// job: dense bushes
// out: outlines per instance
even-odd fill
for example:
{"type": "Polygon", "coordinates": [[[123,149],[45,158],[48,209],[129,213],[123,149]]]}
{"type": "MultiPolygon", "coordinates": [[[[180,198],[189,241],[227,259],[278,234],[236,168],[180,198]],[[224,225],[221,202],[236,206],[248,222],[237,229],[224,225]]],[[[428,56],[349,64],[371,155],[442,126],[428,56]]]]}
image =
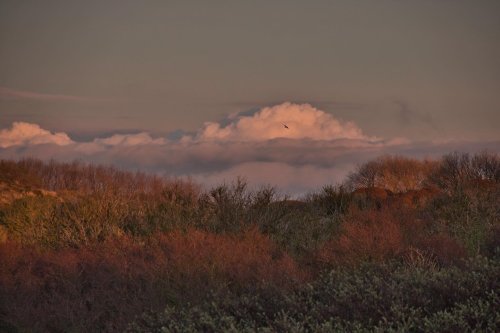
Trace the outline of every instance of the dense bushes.
{"type": "Polygon", "coordinates": [[[237,292],[247,286],[271,285],[287,290],[307,277],[305,272],[285,253],[276,248],[268,238],[255,230],[249,230],[239,235],[219,235],[191,229],[185,233],[178,231],[166,234],[157,234],[142,243],[126,237],[106,241],[98,245],[77,249],[41,250],[31,247],[22,247],[15,243],[8,242],[0,245],[0,279],[1,309],[8,322],[28,331],[121,331],[132,317],[148,310],[158,311],[168,304],[174,305],[203,300],[207,291],[222,289],[237,292]]]}
{"type": "Polygon", "coordinates": [[[421,161],[395,156],[387,156],[360,166],[343,185],[328,185],[300,200],[287,198],[270,187],[251,191],[242,179],[206,190],[194,183],[80,163],[45,163],[35,160],[0,162],[0,330],[20,331],[121,331],[138,316],[128,330],[205,331],[235,330],[240,331],[446,331],[469,330],[498,331],[498,287],[500,232],[500,163],[498,155],[485,153],[472,155],[453,153],[435,161],[421,161]]]}
{"type": "Polygon", "coordinates": [[[227,331],[250,332],[396,332],[464,332],[475,331],[496,332],[500,327],[500,316],[498,312],[500,301],[498,277],[500,273],[500,261],[478,257],[464,263],[461,268],[453,267],[437,270],[412,269],[396,264],[378,266],[366,265],[355,270],[347,269],[338,269],[325,274],[311,284],[290,292],[267,288],[261,289],[255,288],[249,293],[237,294],[223,291],[212,295],[210,299],[194,306],[167,307],[164,312],[146,314],[129,326],[128,332],[206,332],[227,331]]]}

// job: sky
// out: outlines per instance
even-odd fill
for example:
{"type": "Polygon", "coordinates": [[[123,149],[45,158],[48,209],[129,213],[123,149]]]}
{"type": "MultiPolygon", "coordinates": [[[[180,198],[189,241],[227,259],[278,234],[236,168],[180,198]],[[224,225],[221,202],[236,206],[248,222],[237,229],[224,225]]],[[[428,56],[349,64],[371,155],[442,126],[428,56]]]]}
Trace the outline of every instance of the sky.
{"type": "Polygon", "coordinates": [[[270,183],[293,193],[303,192],[330,182],[340,181],[356,165],[381,154],[399,154],[423,158],[457,150],[465,151],[500,150],[500,2],[483,0],[355,1],[121,1],[21,1],[1,0],[0,5],[0,158],[53,158],[66,161],[75,159],[192,178],[210,184],[241,175],[257,184],[270,183]]]}

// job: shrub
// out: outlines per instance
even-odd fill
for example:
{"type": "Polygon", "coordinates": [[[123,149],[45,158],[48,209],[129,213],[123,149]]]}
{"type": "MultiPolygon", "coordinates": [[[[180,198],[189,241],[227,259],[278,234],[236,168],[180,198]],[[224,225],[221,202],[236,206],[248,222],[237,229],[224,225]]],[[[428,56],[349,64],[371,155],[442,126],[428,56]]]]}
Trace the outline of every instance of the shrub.
{"type": "Polygon", "coordinates": [[[31,246],[23,247],[16,243],[7,242],[0,245],[0,315],[6,318],[5,322],[26,331],[121,331],[126,323],[134,316],[149,310],[158,310],[169,304],[177,304],[204,299],[208,290],[240,290],[251,286],[272,285],[280,289],[286,290],[304,281],[307,276],[287,254],[278,250],[268,238],[254,229],[246,231],[240,235],[220,235],[189,229],[186,233],[178,231],[164,234],[157,234],[142,243],[127,236],[111,238],[99,243],[77,249],[65,248],[54,250],[41,250],[31,246]]]}
{"type": "Polygon", "coordinates": [[[318,214],[330,216],[334,215],[345,214],[349,208],[353,198],[353,194],[344,186],[335,186],[329,185],[323,187],[319,193],[313,193],[308,196],[307,200],[313,207],[313,208],[318,214]]]}
{"type": "Polygon", "coordinates": [[[203,227],[210,231],[217,232],[227,231],[231,232],[238,231],[245,226],[247,219],[246,213],[251,205],[251,195],[247,189],[247,184],[243,179],[239,178],[231,185],[224,184],[211,189],[209,192],[201,197],[201,207],[209,212],[208,218],[203,227]]]}
{"type": "Polygon", "coordinates": [[[484,249],[490,233],[499,226],[500,218],[500,193],[497,188],[495,191],[482,191],[466,192],[462,190],[458,190],[448,195],[441,196],[434,200],[428,210],[434,222],[436,228],[442,232],[449,234],[462,242],[465,246],[470,254],[475,254],[480,253],[484,249]]]}
{"type": "Polygon", "coordinates": [[[342,225],[341,230],[339,235],[328,242],[318,253],[319,259],[323,264],[328,266],[334,264],[358,264],[362,262],[371,261],[380,262],[389,258],[393,258],[402,252],[405,248],[403,232],[400,225],[395,216],[386,211],[360,211],[346,216],[342,225]]]}
{"type": "Polygon", "coordinates": [[[457,263],[466,257],[466,248],[460,243],[458,241],[447,234],[443,233],[439,234],[431,234],[421,233],[416,235],[414,245],[419,251],[423,252],[426,257],[431,258],[438,266],[449,266],[457,263]]]}
{"type": "Polygon", "coordinates": [[[479,257],[463,263],[463,268],[454,267],[438,270],[425,270],[395,265],[367,265],[354,269],[338,269],[325,274],[312,283],[295,290],[285,292],[267,288],[253,288],[248,292],[239,293],[225,292],[214,293],[208,300],[186,306],[170,306],[164,312],[144,314],[128,327],[128,332],[231,331],[253,332],[286,331],[313,332],[343,332],[347,331],[362,332],[410,331],[415,332],[470,330],[496,332],[500,327],[500,318],[496,310],[499,304],[499,292],[498,275],[500,271],[499,262],[479,257]]]}
{"type": "MultiPolygon", "coordinates": [[[[26,168],[22,163],[17,163],[13,161],[4,160],[0,160],[0,183],[4,183],[10,186],[14,186],[16,188],[26,190],[36,189],[42,187],[42,181],[38,175],[30,168],[26,168]]],[[[42,165],[41,161],[33,160],[25,160],[38,166],[42,165]]]]}
{"type": "Polygon", "coordinates": [[[7,233],[7,238],[26,244],[35,244],[45,246],[55,246],[58,240],[54,229],[59,227],[54,224],[53,218],[57,203],[57,199],[49,196],[26,196],[26,197],[16,200],[10,205],[3,209],[0,215],[0,224],[7,233]]]}
{"type": "Polygon", "coordinates": [[[287,200],[279,196],[274,188],[270,187],[264,187],[254,191],[250,191],[245,180],[241,178],[237,178],[233,183],[216,186],[206,193],[202,194],[199,199],[199,219],[195,226],[211,232],[222,233],[228,232],[233,233],[246,229],[247,227],[256,225],[261,226],[271,223],[282,218],[285,213],[284,206],[280,204],[287,200]]]}
{"type": "Polygon", "coordinates": [[[400,156],[384,156],[368,162],[358,167],[356,171],[352,172],[348,177],[347,185],[352,189],[379,187],[394,192],[404,192],[410,190],[417,190],[422,188],[429,174],[431,174],[436,167],[436,162],[426,160],[422,161],[417,160],[400,156]]]}
{"type": "Polygon", "coordinates": [[[454,153],[445,155],[441,160],[438,167],[429,175],[428,183],[437,186],[450,194],[456,192],[461,192],[467,188],[476,187],[486,187],[490,184],[500,184],[500,159],[499,155],[485,152],[473,155],[472,158],[468,153],[454,153]]]}

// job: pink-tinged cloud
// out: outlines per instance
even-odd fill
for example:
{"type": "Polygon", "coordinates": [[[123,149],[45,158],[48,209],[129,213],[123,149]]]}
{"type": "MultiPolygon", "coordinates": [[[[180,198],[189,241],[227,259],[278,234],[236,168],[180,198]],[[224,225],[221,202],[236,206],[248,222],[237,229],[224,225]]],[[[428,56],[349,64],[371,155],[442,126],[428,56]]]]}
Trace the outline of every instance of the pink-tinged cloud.
{"type": "Polygon", "coordinates": [[[14,122],[11,128],[0,130],[0,148],[7,148],[12,146],[29,145],[49,144],[53,144],[62,146],[74,143],[66,133],[53,133],[47,130],[43,129],[38,125],[24,122],[14,122]]]}
{"type": "Polygon", "coordinates": [[[286,102],[281,104],[264,108],[250,116],[236,116],[225,126],[215,122],[207,122],[195,137],[185,137],[183,141],[265,141],[279,138],[296,139],[329,140],[345,139],[370,141],[378,139],[366,136],[358,126],[351,122],[344,122],[323,111],[317,109],[309,104],[297,104],[286,102]]]}
{"type": "Polygon", "coordinates": [[[109,150],[114,147],[118,149],[128,147],[139,147],[165,145],[168,141],[163,138],[154,138],[148,133],[142,132],[135,134],[115,134],[109,137],[103,138],[97,138],[90,142],[82,142],[75,146],[75,151],[77,151],[89,155],[109,150]]]}
{"type": "Polygon", "coordinates": [[[153,138],[150,134],[145,132],[134,134],[115,134],[110,137],[106,138],[98,138],[94,140],[95,143],[110,146],[115,146],[119,145],[126,146],[147,145],[151,144],[152,145],[161,145],[166,143],[165,138],[153,138]]]}
{"type": "Polygon", "coordinates": [[[6,100],[7,99],[27,99],[31,100],[52,101],[62,101],[85,102],[99,102],[112,101],[112,99],[95,98],[79,96],[68,95],[60,94],[52,94],[12,89],[7,87],[0,86],[0,99],[6,100]]]}

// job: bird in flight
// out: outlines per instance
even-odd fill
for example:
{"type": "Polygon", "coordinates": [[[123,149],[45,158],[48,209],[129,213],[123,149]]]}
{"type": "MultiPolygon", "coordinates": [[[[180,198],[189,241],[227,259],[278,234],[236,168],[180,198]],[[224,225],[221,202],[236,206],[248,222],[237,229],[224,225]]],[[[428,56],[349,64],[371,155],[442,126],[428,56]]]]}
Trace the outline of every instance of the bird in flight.
{"type": "Polygon", "coordinates": [[[283,125],[285,129],[289,129],[289,128],[286,124],[282,123],[282,125],[283,125]]]}

